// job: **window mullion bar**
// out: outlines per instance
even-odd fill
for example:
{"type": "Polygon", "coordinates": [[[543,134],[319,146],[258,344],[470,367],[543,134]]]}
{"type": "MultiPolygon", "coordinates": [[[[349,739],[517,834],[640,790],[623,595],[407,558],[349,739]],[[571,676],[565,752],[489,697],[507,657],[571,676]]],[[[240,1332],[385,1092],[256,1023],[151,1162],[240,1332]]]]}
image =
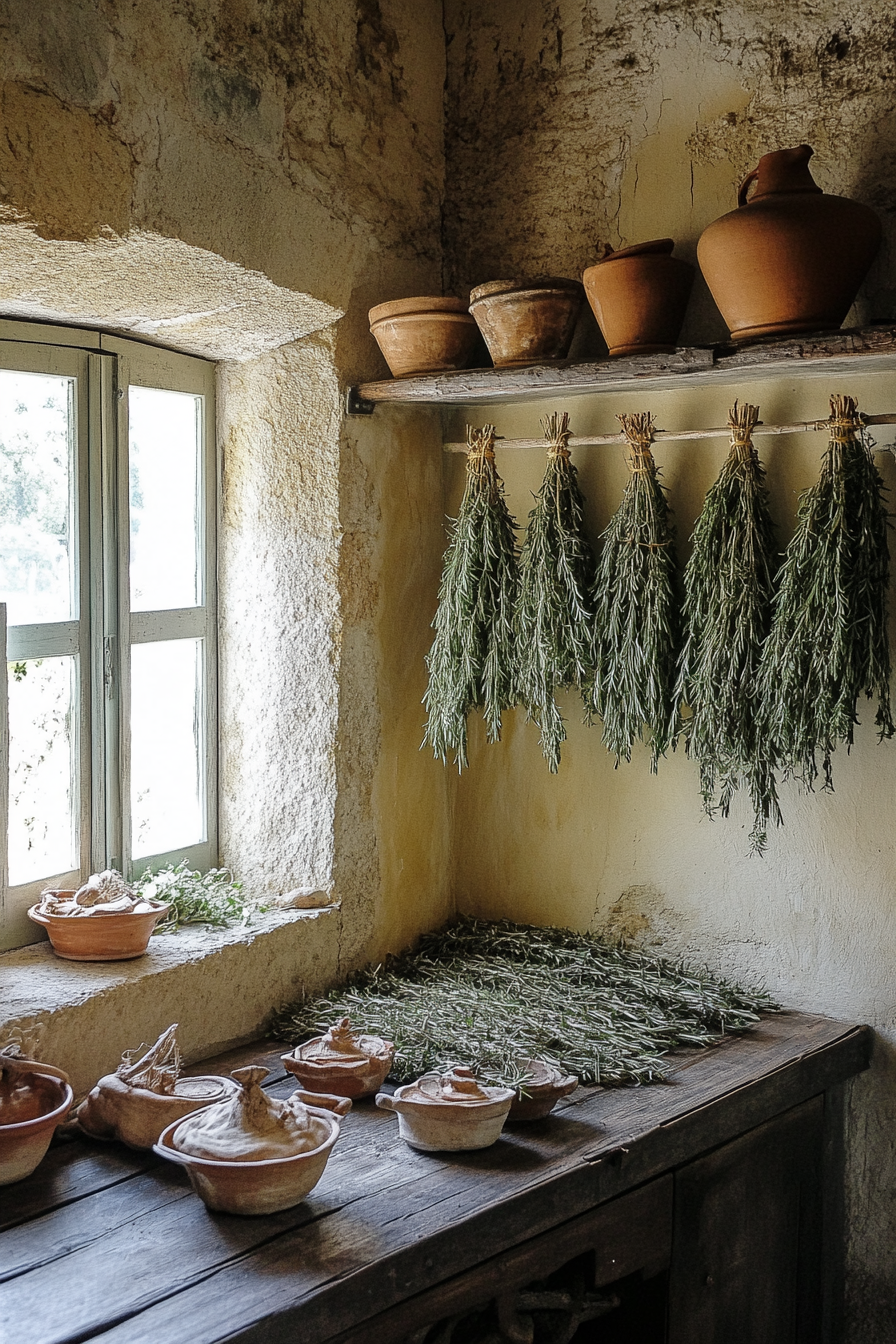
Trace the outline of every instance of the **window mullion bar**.
{"type": "Polygon", "coordinates": [[[0,686],[0,913],[5,917],[7,913],[8,868],[9,765],[8,684],[7,661],[7,604],[0,602],[0,646],[5,654],[0,686]]]}
{"type": "Polygon", "coordinates": [[[124,848],[121,772],[122,748],[122,726],[121,705],[122,683],[119,592],[120,538],[119,395],[117,360],[107,355],[102,358],[100,445],[100,467],[102,590],[101,636],[95,643],[94,655],[96,660],[95,696],[100,708],[104,725],[103,766],[104,823],[102,845],[105,866],[122,869],[124,848]]]}

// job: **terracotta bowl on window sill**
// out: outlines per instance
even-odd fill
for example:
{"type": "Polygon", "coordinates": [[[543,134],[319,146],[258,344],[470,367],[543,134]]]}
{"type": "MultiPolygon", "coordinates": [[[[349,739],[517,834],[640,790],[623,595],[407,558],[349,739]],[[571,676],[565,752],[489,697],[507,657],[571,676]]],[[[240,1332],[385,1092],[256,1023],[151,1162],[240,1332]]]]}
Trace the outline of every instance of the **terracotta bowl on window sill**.
{"type": "MultiPolygon", "coordinates": [[[[107,961],[133,959],[145,954],[155,925],[168,913],[170,905],[152,900],[146,903],[153,907],[148,911],[84,916],[43,915],[36,904],[26,912],[32,921],[46,929],[52,946],[57,955],[65,959],[83,961],[107,961]]],[[[58,892],[53,894],[64,896],[75,893],[58,892]]]]}

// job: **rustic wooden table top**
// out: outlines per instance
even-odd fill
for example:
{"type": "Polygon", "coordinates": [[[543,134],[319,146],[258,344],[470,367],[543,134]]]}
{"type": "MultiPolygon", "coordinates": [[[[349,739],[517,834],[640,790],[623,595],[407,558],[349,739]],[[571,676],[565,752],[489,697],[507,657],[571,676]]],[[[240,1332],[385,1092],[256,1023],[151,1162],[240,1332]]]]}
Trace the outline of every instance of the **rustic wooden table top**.
{"type": "MultiPolygon", "coordinates": [[[[322,1180],[303,1204],[275,1216],[252,1218],[208,1213],[178,1167],[114,1144],[59,1142],[31,1178],[0,1190],[0,1309],[6,1339],[17,1344],[66,1344],[99,1338],[106,1344],[209,1344],[229,1340],[318,1344],[395,1304],[681,1164],[867,1068],[871,1031],[814,1016],[788,1013],[765,1018],[757,1029],[708,1050],[675,1056],[669,1083],[633,1089],[580,1089],[548,1120],[509,1129],[492,1149],[453,1156],[418,1154],[398,1139],[396,1118],[364,1101],[348,1117],[322,1180]]],[[[279,1063],[283,1046],[264,1041],[205,1063],[193,1071],[222,1072],[253,1060],[269,1065],[273,1095],[287,1096],[295,1085],[279,1063]]]]}

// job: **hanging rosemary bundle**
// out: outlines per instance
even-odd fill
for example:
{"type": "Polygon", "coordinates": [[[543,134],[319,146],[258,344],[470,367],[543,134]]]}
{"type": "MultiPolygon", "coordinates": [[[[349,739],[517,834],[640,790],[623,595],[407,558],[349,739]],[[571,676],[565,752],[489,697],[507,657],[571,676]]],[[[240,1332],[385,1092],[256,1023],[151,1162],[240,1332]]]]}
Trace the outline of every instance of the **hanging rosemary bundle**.
{"type": "Polygon", "coordinates": [[[818,482],[800,497],[796,531],[788,547],[780,573],[773,623],[760,671],[764,726],[786,775],[797,777],[810,789],[819,773],[819,756],[826,789],[832,789],[831,757],[838,742],[852,744],[859,694],[877,698],[876,723],[881,739],[895,734],[889,698],[890,660],[887,630],[887,593],[888,585],[887,514],[882,495],[884,485],[872,459],[871,445],[852,397],[831,398],[830,439],[818,482]]]}
{"type": "Polygon", "coordinates": [[[677,701],[675,693],[679,648],[679,615],[677,601],[677,572],[672,517],[650,448],[654,431],[649,413],[618,416],[629,444],[631,475],[619,507],[604,534],[594,593],[595,617],[594,670],[586,705],[603,720],[603,741],[618,759],[630,760],[632,744],[640,738],[648,742],[652,753],[651,768],[656,771],[658,759],[674,741],[677,729],[677,701]]]}
{"type": "Polygon", "coordinates": [[[513,619],[519,580],[514,521],[507,508],[494,457],[495,426],[487,425],[478,430],[468,427],[467,481],[464,495],[446,550],[437,610],[433,623],[435,638],[426,660],[430,678],[424,700],[428,715],[424,739],[443,762],[452,751],[459,769],[467,765],[467,714],[472,707],[482,708],[490,742],[500,739],[502,711],[515,702],[515,655],[513,619]]]}
{"type": "Polygon", "coordinates": [[[708,493],[693,532],[691,554],[684,571],[684,641],[677,693],[692,712],[683,724],[688,755],[699,762],[702,797],[706,811],[727,817],[734,792],[741,786],[748,788],[755,815],[750,846],[760,853],[766,844],[769,818],[781,823],[774,773],[759,719],[758,677],[763,648],[771,623],[776,552],[764,472],[751,438],[759,408],[736,403],[729,416],[732,447],[717,480],[708,493]]]}
{"type": "Polygon", "coordinates": [[[541,422],[550,444],[544,478],[529,519],[520,559],[520,593],[516,613],[520,698],[540,730],[542,751],[553,773],[558,770],[561,744],[567,736],[554,695],[555,688],[583,687],[589,673],[592,638],[592,617],[588,595],[589,578],[593,570],[593,554],[584,529],[583,500],[568,449],[569,417],[566,412],[551,414],[541,422]]]}

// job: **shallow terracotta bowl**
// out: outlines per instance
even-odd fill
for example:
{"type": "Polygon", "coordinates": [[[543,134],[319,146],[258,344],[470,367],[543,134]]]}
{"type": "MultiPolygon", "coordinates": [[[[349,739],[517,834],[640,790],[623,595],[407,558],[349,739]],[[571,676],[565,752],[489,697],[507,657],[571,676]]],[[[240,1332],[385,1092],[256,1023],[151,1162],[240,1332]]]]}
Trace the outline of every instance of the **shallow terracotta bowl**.
{"type": "Polygon", "coordinates": [[[33,1172],[45,1155],[56,1127],[63,1121],[73,1102],[73,1091],[64,1072],[49,1065],[34,1063],[33,1071],[39,1078],[46,1081],[46,1087],[42,1088],[42,1102],[47,1108],[43,1113],[32,1119],[12,1124],[0,1124],[0,1185],[10,1184],[23,1179],[33,1172]]]}
{"type": "Polygon", "coordinates": [[[157,922],[166,915],[170,907],[166,904],[157,903],[157,908],[149,912],[77,917],[42,915],[36,904],[27,911],[29,919],[46,929],[54,951],[62,958],[83,961],[105,961],[131,959],[141,956],[146,952],[150,937],[157,922]]]}
{"type": "Polygon", "coordinates": [[[396,300],[376,306],[369,311],[370,329],[394,377],[443,372],[461,369],[468,365],[477,341],[477,326],[461,299],[437,296],[396,300]]]}

